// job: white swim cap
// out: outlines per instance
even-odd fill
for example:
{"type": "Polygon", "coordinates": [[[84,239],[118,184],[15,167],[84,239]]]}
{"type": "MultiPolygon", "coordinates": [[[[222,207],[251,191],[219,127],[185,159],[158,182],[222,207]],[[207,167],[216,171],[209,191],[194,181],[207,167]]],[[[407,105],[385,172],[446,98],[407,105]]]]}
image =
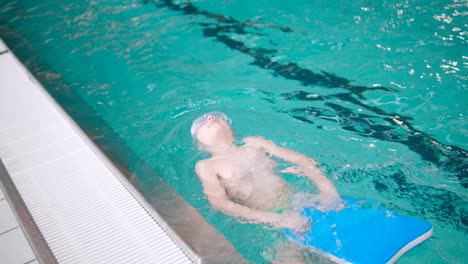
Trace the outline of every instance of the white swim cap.
{"type": "Polygon", "coordinates": [[[230,126],[232,122],[224,113],[223,113],[219,111],[212,111],[214,112],[209,112],[204,114],[193,121],[191,128],[191,133],[192,137],[197,144],[198,142],[198,141],[196,137],[196,134],[199,128],[202,126],[208,121],[208,117],[211,116],[215,117],[217,119],[223,120],[229,124],[230,126]]]}

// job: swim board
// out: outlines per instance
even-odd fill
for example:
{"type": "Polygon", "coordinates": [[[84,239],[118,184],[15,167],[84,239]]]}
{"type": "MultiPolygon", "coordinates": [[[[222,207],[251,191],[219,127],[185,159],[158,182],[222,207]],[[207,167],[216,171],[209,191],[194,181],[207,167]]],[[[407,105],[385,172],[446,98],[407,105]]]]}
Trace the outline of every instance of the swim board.
{"type": "Polygon", "coordinates": [[[360,199],[349,197],[343,197],[346,206],[338,212],[334,210],[324,212],[311,208],[305,208],[301,213],[312,220],[312,227],[309,232],[303,235],[297,235],[290,231],[286,231],[287,237],[305,246],[309,246],[322,251],[334,259],[337,258],[346,262],[364,264],[393,263],[402,255],[415,246],[432,236],[432,226],[428,222],[411,217],[400,215],[383,207],[377,206],[374,201],[367,199],[360,199]]]}

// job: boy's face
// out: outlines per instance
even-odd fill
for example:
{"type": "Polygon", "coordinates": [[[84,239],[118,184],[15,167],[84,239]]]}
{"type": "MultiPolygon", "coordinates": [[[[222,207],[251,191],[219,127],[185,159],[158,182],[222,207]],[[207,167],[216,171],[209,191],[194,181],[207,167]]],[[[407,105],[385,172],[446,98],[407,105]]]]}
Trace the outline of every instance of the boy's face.
{"type": "Polygon", "coordinates": [[[212,115],[208,115],[207,120],[204,125],[203,125],[197,130],[196,135],[198,142],[203,145],[209,147],[220,145],[229,144],[233,142],[234,138],[234,134],[232,130],[227,122],[212,115]]]}

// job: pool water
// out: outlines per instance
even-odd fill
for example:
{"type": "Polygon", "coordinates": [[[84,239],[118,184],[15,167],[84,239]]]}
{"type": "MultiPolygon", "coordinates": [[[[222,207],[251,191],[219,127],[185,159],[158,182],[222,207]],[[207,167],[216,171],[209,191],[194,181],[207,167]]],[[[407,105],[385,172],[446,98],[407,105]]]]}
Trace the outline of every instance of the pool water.
{"type": "MultiPolygon", "coordinates": [[[[209,206],[193,168],[196,161],[208,157],[195,149],[189,131],[192,120],[207,111],[220,110],[230,116],[238,138],[250,135],[260,135],[316,159],[343,195],[373,198],[391,210],[429,221],[435,227],[432,238],[405,254],[397,263],[462,263],[468,258],[467,241],[468,222],[467,191],[467,80],[468,76],[467,27],[468,3],[464,1],[314,1],[299,0],[281,1],[252,0],[214,1],[129,1],[59,0],[38,2],[29,0],[0,0],[0,36],[55,97],[71,103],[75,98],[65,97],[72,91],[85,101],[140,158],[150,165],[235,246],[246,259],[258,263],[267,262],[273,255],[278,241],[284,239],[282,234],[263,226],[243,223],[214,210],[209,206]]],[[[313,183],[286,175],[286,179],[298,191],[317,192],[313,183]]],[[[156,192],[153,178],[137,173],[138,180],[151,192],[156,192]]],[[[311,262],[322,261],[310,253],[311,262]]]]}

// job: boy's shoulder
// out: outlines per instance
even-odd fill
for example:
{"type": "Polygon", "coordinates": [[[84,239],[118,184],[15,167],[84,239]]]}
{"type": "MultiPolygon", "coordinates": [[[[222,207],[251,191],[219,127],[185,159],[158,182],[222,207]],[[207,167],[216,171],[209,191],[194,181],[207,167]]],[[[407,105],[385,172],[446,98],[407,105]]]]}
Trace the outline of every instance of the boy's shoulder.
{"type": "Polygon", "coordinates": [[[200,170],[210,170],[214,169],[216,162],[214,159],[210,158],[208,159],[200,160],[196,163],[195,168],[197,171],[200,170]]]}

